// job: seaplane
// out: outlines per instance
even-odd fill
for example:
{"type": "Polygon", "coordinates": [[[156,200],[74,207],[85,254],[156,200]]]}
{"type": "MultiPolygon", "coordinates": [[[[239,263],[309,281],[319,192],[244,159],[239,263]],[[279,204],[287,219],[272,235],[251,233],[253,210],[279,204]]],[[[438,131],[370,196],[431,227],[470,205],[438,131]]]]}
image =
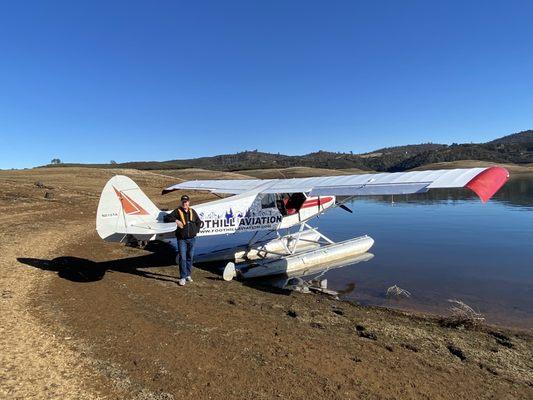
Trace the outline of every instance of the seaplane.
{"type": "MultiPolygon", "coordinates": [[[[193,206],[204,225],[197,235],[202,240],[217,235],[230,235],[247,232],[251,237],[244,244],[198,255],[195,260],[201,262],[228,261],[221,273],[224,279],[278,276],[303,276],[321,266],[331,264],[337,265],[345,259],[361,257],[365,258],[375,241],[367,235],[335,243],[309,224],[310,220],[337,207],[350,211],[345,202],[360,196],[413,194],[426,192],[433,189],[458,188],[467,188],[473,191],[483,202],[487,202],[508,180],[509,174],[505,168],[495,166],[486,168],[435,170],[284,179],[200,180],[182,182],[161,190],[163,195],[176,191],[207,191],[217,195],[219,199],[193,206]]],[[[102,239],[109,242],[118,242],[130,245],[145,246],[151,242],[157,241],[173,244],[176,222],[165,222],[165,215],[170,212],[159,209],[142,191],[134,181],[124,175],[116,175],[109,180],[102,191],[97,210],[96,229],[102,239]]]]}

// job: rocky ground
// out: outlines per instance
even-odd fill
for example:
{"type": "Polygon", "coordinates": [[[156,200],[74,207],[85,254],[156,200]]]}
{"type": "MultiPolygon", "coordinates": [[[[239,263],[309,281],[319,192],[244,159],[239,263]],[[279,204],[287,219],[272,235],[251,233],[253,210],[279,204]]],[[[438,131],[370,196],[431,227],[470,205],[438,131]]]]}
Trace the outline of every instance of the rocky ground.
{"type": "MultiPolygon", "coordinates": [[[[530,333],[487,326],[449,326],[437,317],[355,305],[320,296],[275,291],[266,287],[252,286],[235,281],[227,283],[209,271],[195,270],[195,283],[178,288],[172,256],[103,243],[94,232],[95,211],[100,190],[116,170],[72,168],[0,172],[0,251],[0,398],[13,399],[39,398],[84,399],[108,398],[159,399],[303,398],[376,399],[404,398],[453,399],[464,398],[533,399],[533,337],[530,333]]],[[[163,173],[125,171],[160,207],[172,207],[177,195],[160,196],[160,189],[177,180],[163,173]]],[[[209,199],[195,196],[193,202],[209,199]]]]}

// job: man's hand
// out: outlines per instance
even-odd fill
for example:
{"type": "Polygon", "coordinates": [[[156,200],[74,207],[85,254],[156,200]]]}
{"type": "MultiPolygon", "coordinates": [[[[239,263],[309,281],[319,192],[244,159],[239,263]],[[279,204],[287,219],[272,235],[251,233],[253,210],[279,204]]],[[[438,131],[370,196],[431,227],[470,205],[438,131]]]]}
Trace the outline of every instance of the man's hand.
{"type": "Polygon", "coordinates": [[[182,222],[178,220],[177,219],[176,224],[180,229],[183,229],[184,226],[182,222]]]}

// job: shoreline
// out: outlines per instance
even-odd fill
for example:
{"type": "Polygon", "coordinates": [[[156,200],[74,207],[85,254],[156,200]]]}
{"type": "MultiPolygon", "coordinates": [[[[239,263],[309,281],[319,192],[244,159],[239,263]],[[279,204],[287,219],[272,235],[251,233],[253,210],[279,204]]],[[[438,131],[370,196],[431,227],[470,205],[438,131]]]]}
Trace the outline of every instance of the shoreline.
{"type": "MultiPolygon", "coordinates": [[[[229,398],[240,398],[242,394],[257,395],[262,391],[248,382],[251,376],[268,383],[272,373],[279,368],[302,371],[291,378],[271,381],[265,398],[277,395],[287,396],[295,382],[305,382],[306,388],[321,377],[338,383],[345,391],[341,398],[364,397],[356,385],[344,383],[354,368],[374,366],[362,381],[372,389],[366,395],[397,396],[405,389],[406,380],[417,382],[416,396],[433,392],[421,382],[440,371],[464,370],[467,380],[454,389],[445,380],[441,382],[454,396],[469,390],[473,376],[485,393],[499,393],[517,391],[523,381],[526,394],[531,388],[525,364],[515,364],[518,353],[522,363],[526,362],[533,340],[531,333],[516,329],[496,327],[484,324],[474,327],[446,327],[439,316],[375,306],[363,306],[318,295],[278,293],[269,287],[253,286],[237,281],[227,283],[211,272],[202,270],[195,271],[195,283],[182,288],[177,286],[177,268],[148,254],[139,256],[140,250],[113,248],[118,265],[107,263],[104,275],[81,284],[74,279],[62,277],[51,282],[51,290],[55,295],[47,310],[44,322],[52,328],[59,322],[73,338],[79,338],[101,374],[114,370],[113,385],[130,391],[163,392],[178,397],[186,395],[205,398],[215,393],[201,384],[211,380],[218,387],[229,378],[239,390],[234,393],[225,388],[217,396],[229,398]],[[174,371],[199,356],[198,371],[187,379],[194,391],[182,391],[172,374],[161,376],[155,384],[149,378],[159,370],[174,371]],[[142,273],[123,271],[122,256],[148,257],[149,261],[140,261],[142,273]],[[417,365],[416,370],[399,375],[393,366],[404,363],[417,365]],[[381,386],[377,379],[386,379],[398,386],[392,390],[381,386]],[[309,354],[301,354],[298,349],[316,342],[309,354]],[[99,310],[98,315],[84,312],[88,303],[99,310]],[[185,348],[175,352],[183,334],[187,336],[185,348]],[[238,367],[245,371],[237,378],[233,373],[238,367]],[[512,387],[499,388],[505,382],[513,382],[512,387]],[[316,369],[305,372],[314,360],[316,369]],[[317,363],[318,357],[325,357],[324,351],[330,356],[317,363]],[[217,366],[213,369],[204,370],[206,364],[217,366]],[[280,355],[289,353],[289,361],[280,355]],[[139,359],[145,361],[139,371],[139,359]]],[[[338,387],[327,385],[319,390],[306,391],[307,395],[338,397],[338,387]]],[[[70,255],[77,246],[65,246],[61,253],[70,255]]],[[[76,256],[85,259],[84,252],[76,256]]],[[[105,379],[103,386],[111,384],[105,379]]]]}

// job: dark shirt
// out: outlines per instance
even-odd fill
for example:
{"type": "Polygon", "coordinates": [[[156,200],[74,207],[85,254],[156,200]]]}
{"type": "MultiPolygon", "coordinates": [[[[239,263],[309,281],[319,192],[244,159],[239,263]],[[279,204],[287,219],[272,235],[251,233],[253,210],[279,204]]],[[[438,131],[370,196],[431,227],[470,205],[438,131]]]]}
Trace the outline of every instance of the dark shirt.
{"type": "Polygon", "coordinates": [[[177,227],[175,234],[178,239],[187,239],[194,238],[197,234],[203,225],[203,223],[194,209],[190,208],[186,212],[181,206],[168,214],[164,218],[164,222],[171,222],[180,221],[184,224],[183,228],[177,227]],[[180,210],[182,214],[180,216],[180,210]]]}

